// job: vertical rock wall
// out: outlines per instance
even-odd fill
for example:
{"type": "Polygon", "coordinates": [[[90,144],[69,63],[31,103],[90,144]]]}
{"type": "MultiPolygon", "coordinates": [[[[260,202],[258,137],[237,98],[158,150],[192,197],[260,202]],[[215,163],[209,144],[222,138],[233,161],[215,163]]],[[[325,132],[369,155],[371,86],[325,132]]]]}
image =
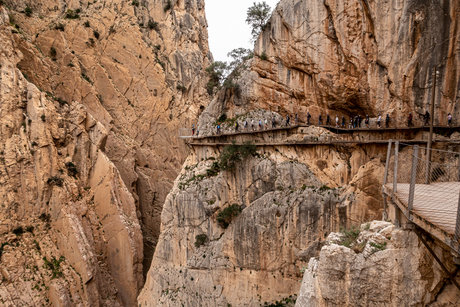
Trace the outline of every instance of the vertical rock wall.
{"type": "Polygon", "coordinates": [[[187,148],[177,137],[178,128],[192,123],[201,108],[207,104],[204,69],[212,58],[208,49],[204,1],[147,1],[101,0],[92,2],[51,0],[29,1],[6,1],[0,5],[0,130],[0,272],[3,277],[0,286],[0,300],[8,305],[101,306],[135,306],[138,294],[143,284],[143,267],[149,267],[160,229],[160,216],[164,200],[186,156],[187,148]],[[26,6],[31,8],[30,17],[25,14],[26,6]]]}
{"type": "MultiPolygon", "coordinates": [[[[460,112],[459,34],[460,23],[459,2],[452,0],[438,2],[427,0],[420,1],[402,0],[389,2],[381,1],[353,0],[349,1],[281,0],[275,9],[265,29],[255,43],[254,58],[247,63],[248,68],[236,80],[240,88],[230,88],[216,98],[214,103],[220,105],[219,112],[226,112],[229,117],[259,108],[286,114],[298,113],[301,120],[305,121],[308,110],[316,120],[319,113],[343,116],[357,115],[375,117],[379,114],[389,114],[392,119],[391,124],[404,124],[409,112],[413,112],[416,125],[421,123],[419,115],[423,114],[428,107],[433,87],[433,67],[438,67],[439,73],[436,84],[435,123],[447,125],[447,112],[453,113],[454,123],[459,124],[460,112]]],[[[221,116],[208,109],[214,118],[221,116]]]]}

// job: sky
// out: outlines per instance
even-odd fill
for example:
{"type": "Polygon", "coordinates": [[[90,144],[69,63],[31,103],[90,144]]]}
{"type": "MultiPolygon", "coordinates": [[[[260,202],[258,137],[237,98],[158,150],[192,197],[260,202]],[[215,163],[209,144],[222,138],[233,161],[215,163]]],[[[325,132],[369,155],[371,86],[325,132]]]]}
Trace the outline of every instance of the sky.
{"type": "MultiPolygon", "coordinates": [[[[253,50],[253,44],[250,43],[251,33],[251,29],[249,25],[245,23],[247,11],[248,8],[253,5],[254,0],[232,0],[228,1],[222,0],[205,0],[206,14],[208,25],[208,32],[210,49],[214,57],[214,61],[228,61],[227,53],[234,49],[242,47],[253,50]]],[[[280,0],[264,0],[273,10],[280,0]]],[[[263,2],[261,0],[255,2],[263,2]]]]}

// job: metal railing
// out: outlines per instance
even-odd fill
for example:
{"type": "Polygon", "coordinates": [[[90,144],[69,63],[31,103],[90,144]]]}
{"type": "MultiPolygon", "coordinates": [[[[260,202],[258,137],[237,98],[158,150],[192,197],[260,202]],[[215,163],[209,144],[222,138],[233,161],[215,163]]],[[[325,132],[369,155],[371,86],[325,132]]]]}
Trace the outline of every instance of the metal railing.
{"type": "MultiPolygon", "coordinates": [[[[458,250],[458,241],[460,237],[460,163],[460,152],[447,151],[436,149],[431,149],[396,141],[389,140],[383,185],[391,188],[392,195],[388,195],[394,199],[396,194],[399,199],[407,203],[407,211],[403,212],[410,221],[413,221],[412,213],[418,209],[425,212],[428,221],[436,215],[441,219],[443,214],[448,219],[454,218],[452,211],[456,214],[455,228],[453,241],[455,250],[458,250]],[[429,149],[431,152],[431,162],[428,158],[429,149]],[[417,202],[417,206],[413,207],[415,202],[417,202]],[[428,212],[432,212],[431,216],[428,212]]],[[[387,195],[384,195],[384,218],[386,218],[386,199],[387,195]]]]}

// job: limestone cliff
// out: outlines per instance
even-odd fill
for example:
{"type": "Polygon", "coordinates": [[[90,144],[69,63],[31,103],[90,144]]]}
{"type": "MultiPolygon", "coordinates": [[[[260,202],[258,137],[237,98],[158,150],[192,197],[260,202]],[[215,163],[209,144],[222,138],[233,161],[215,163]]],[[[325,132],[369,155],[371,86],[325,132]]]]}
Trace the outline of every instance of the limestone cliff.
{"type": "Polygon", "coordinates": [[[435,123],[447,125],[447,112],[453,113],[454,121],[458,125],[460,116],[460,64],[459,39],[460,20],[459,1],[449,0],[440,2],[424,0],[420,1],[400,0],[390,2],[384,1],[351,0],[345,1],[281,0],[255,44],[254,58],[246,63],[247,68],[233,78],[237,86],[221,91],[213,101],[214,106],[205,112],[202,123],[213,122],[223,113],[230,117],[260,108],[276,112],[282,115],[298,113],[300,120],[306,122],[306,111],[310,112],[317,124],[317,115],[322,113],[324,119],[327,111],[334,116],[368,115],[372,118],[387,113],[392,117],[391,125],[404,123],[409,111],[413,111],[415,124],[421,124],[419,116],[424,113],[429,103],[433,86],[433,66],[439,67],[435,100],[435,123]]]}
{"type": "Polygon", "coordinates": [[[383,170],[379,159],[370,160],[364,155],[352,157],[353,166],[347,167],[351,157],[332,149],[327,154],[319,148],[296,148],[289,147],[263,148],[253,157],[248,157],[240,163],[234,171],[213,172],[213,164],[220,153],[211,147],[202,146],[191,153],[166,200],[162,215],[162,230],[146,283],[139,297],[139,303],[143,306],[155,306],[159,304],[170,306],[259,306],[265,302],[274,302],[298,293],[301,279],[300,270],[309,258],[317,255],[327,235],[343,226],[379,217],[379,209],[372,200],[378,197],[372,190],[383,170]],[[219,213],[233,204],[241,206],[242,211],[226,229],[218,222],[219,213]],[[338,175],[341,169],[348,173],[347,184],[339,186],[326,174],[330,172],[338,175]],[[319,163],[316,157],[322,153],[333,163],[319,163]],[[196,235],[205,234],[208,240],[201,246],[196,235]]]}
{"type": "Polygon", "coordinates": [[[0,271],[3,277],[0,286],[0,300],[8,306],[26,305],[45,306],[51,303],[55,306],[134,306],[143,283],[143,266],[148,269],[159,232],[161,211],[165,197],[178,173],[187,153],[187,146],[177,139],[178,126],[188,125],[207,104],[204,69],[211,58],[208,50],[206,22],[203,1],[143,1],[101,0],[92,2],[51,0],[27,1],[0,0],[0,130],[0,245],[0,271]]]}
{"type": "MultiPolygon", "coordinates": [[[[447,276],[413,231],[397,229],[390,223],[377,221],[371,223],[363,224],[354,246],[343,246],[340,242],[345,234],[331,233],[327,239],[327,243],[322,249],[318,258],[310,258],[297,301],[295,307],[351,306],[458,306],[460,302],[460,295],[457,288],[449,281],[447,276]],[[356,247],[360,247],[362,252],[355,253],[356,247]]],[[[451,260],[450,251],[442,249],[443,244],[431,244],[437,255],[452,272],[456,269],[451,260]]]]}

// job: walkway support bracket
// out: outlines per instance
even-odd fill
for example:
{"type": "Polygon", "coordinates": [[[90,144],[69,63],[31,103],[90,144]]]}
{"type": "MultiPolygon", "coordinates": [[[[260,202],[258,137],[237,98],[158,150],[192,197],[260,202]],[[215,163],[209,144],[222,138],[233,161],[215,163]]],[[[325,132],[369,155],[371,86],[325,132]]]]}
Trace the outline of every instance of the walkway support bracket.
{"type": "Polygon", "coordinates": [[[451,280],[454,285],[460,290],[460,286],[455,279],[455,275],[457,274],[458,270],[458,269],[451,273],[448,270],[428,244],[424,238],[422,236],[417,228],[415,228],[414,231],[415,233],[423,244],[424,244],[427,249],[438,263],[448,276],[451,280]]]}
{"type": "Polygon", "coordinates": [[[408,214],[409,220],[412,220],[411,213],[413,206],[415,190],[415,185],[417,169],[418,159],[419,146],[415,145],[413,149],[412,164],[410,182],[409,194],[408,203],[408,214]]]}

